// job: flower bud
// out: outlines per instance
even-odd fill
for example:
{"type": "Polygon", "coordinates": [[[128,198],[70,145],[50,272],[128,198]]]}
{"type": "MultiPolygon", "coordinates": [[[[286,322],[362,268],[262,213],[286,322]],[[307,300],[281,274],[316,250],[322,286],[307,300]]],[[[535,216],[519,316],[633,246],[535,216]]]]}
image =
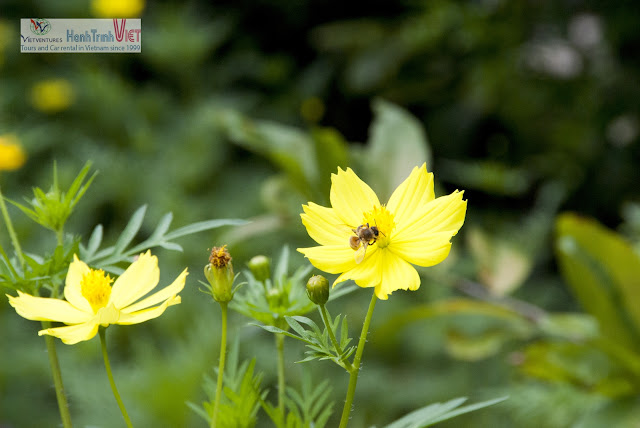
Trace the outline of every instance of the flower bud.
{"type": "Polygon", "coordinates": [[[321,275],[315,275],[310,278],[307,283],[306,287],[308,296],[310,300],[314,303],[318,305],[324,305],[328,301],[329,295],[329,284],[327,279],[321,275]]]}
{"type": "Polygon", "coordinates": [[[205,266],[204,271],[205,276],[211,286],[211,294],[215,301],[222,303],[226,303],[232,300],[233,296],[233,286],[234,274],[231,261],[232,259],[225,246],[219,247],[213,247],[209,260],[209,264],[205,266]]]}
{"type": "Polygon", "coordinates": [[[248,266],[255,279],[261,282],[265,282],[266,280],[270,278],[270,261],[266,256],[262,255],[255,256],[249,261],[248,266]]]}

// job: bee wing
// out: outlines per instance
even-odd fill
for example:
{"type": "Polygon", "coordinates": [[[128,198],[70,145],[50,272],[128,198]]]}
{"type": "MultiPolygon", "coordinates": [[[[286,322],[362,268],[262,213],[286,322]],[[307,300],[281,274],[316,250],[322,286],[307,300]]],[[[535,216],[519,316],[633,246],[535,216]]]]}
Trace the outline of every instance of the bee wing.
{"type": "Polygon", "coordinates": [[[363,261],[366,254],[366,250],[369,244],[365,242],[356,250],[356,251],[354,256],[356,264],[360,264],[363,261]]]}
{"type": "Polygon", "coordinates": [[[345,234],[350,235],[354,234],[354,228],[346,224],[342,223],[343,224],[334,224],[335,230],[341,233],[345,234]]]}

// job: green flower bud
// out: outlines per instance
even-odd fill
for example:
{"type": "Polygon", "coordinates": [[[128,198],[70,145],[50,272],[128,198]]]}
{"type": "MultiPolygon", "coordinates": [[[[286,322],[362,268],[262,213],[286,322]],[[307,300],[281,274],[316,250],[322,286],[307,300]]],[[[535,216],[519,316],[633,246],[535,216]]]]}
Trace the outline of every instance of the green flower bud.
{"type": "Polygon", "coordinates": [[[329,295],[329,285],[328,280],[324,277],[320,275],[315,275],[310,278],[307,283],[306,287],[308,296],[310,300],[314,303],[318,305],[324,305],[328,301],[329,295]]]}
{"type": "Polygon", "coordinates": [[[261,282],[265,282],[266,280],[270,278],[270,261],[266,256],[262,255],[255,256],[249,261],[248,266],[255,279],[261,282]]]}
{"type": "Polygon", "coordinates": [[[205,266],[204,273],[211,287],[211,294],[215,301],[222,303],[226,303],[232,300],[233,296],[233,286],[234,274],[231,261],[232,259],[225,246],[219,247],[213,247],[209,260],[209,264],[205,266]]]}

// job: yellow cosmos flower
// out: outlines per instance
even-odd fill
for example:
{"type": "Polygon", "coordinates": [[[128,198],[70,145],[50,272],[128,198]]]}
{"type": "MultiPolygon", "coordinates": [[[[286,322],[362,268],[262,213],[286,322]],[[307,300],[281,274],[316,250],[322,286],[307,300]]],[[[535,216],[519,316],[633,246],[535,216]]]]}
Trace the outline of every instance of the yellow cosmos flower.
{"type": "Polygon", "coordinates": [[[64,79],[47,79],[38,82],[31,88],[31,104],[37,109],[45,113],[54,113],[66,110],[75,101],[75,92],[70,82],[64,79]]]}
{"type": "Polygon", "coordinates": [[[69,326],[52,328],[39,331],[39,335],[47,334],[60,338],[65,344],[73,344],[93,338],[97,333],[99,326],[107,326],[111,324],[127,325],[140,323],[160,316],[168,306],[178,304],[182,301],[177,294],[183,289],[188,272],[186,268],[172,284],[142,300],[138,300],[156,287],[159,279],[158,259],[148,251],[142,255],[111,285],[113,279],[103,271],[90,268],[75,256],[69,267],[64,292],[65,300],[50,298],[35,297],[18,291],[18,297],[9,296],[9,302],[22,317],[32,320],[62,322],[69,326]]]}
{"type": "Polygon", "coordinates": [[[373,190],[349,168],[345,171],[338,169],[338,174],[332,174],[332,185],[330,193],[331,209],[310,202],[303,207],[302,221],[308,233],[321,246],[299,249],[316,268],[331,273],[341,273],[333,285],[351,279],[361,287],[375,287],[375,295],[385,301],[393,291],[400,289],[418,290],[421,280],[413,265],[427,267],[440,263],[448,256],[451,245],[450,239],[456,234],[464,222],[466,211],[466,200],[462,200],[463,192],[456,191],[449,195],[435,198],[433,187],[433,174],[427,172],[425,163],[419,168],[414,168],[410,175],[394,192],[386,205],[381,204],[373,190]]]}
{"type": "Polygon", "coordinates": [[[93,0],[91,5],[94,16],[105,18],[138,18],[142,12],[145,6],[145,0],[93,0]]]}
{"type": "Polygon", "coordinates": [[[5,170],[16,170],[23,166],[26,160],[26,155],[19,143],[18,139],[12,135],[4,135],[0,137],[0,171],[5,170]]]}

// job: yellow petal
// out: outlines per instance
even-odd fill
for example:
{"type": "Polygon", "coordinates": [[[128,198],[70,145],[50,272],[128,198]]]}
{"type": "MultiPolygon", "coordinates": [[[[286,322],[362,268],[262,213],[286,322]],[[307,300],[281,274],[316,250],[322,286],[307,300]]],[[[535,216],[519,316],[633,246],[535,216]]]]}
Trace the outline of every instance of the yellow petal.
{"type": "Polygon", "coordinates": [[[339,283],[350,279],[356,282],[357,285],[364,288],[371,287],[375,287],[379,285],[381,280],[381,268],[384,261],[382,257],[385,251],[379,250],[375,247],[370,250],[368,250],[365,258],[361,263],[356,265],[351,269],[341,274],[334,282],[334,286],[339,283]]]}
{"type": "Polygon", "coordinates": [[[332,246],[321,246],[306,248],[298,248],[297,251],[301,252],[308,258],[312,265],[321,270],[330,273],[339,273],[351,269],[356,265],[355,260],[355,251],[347,245],[336,245],[332,246]]]}
{"type": "Polygon", "coordinates": [[[421,239],[428,239],[431,234],[442,231],[450,231],[453,235],[457,234],[465,219],[467,201],[462,201],[463,192],[455,191],[452,194],[440,197],[430,202],[419,210],[412,223],[399,224],[393,236],[393,240],[402,241],[414,238],[421,239]]]}
{"type": "Polygon", "coordinates": [[[113,285],[109,302],[114,304],[116,308],[121,309],[129,305],[145,295],[155,287],[159,280],[159,270],[157,257],[151,255],[150,250],[145,253],[140,255],[138,259],[127,268],[125,272],[117,279],[113,285]]]}
{"type": "Polygon", "coordinates": [[[122,309],[122,314],[129,314],[147,308],[160,302],[176,296],[184,287],[187,275],[189,275],[186,268],[174,281],[173,283],[148,297],[134,304],[122,309]]]}
{"type": "Polygon", "coordinates": [[[169,306],[177,304],[181,302],[180,296],[173,296],[168,299],[161,305],[154,307],[131,313],[121,313],[120,319],[117,324],[126,325],[141,323],[150,319],[156,318],[160,316],[165,310],[169,306]]]}
{"type": "Polygon", "coordinates": [[[393,213],[396,224],[408,224],[413,223],[423,207],[434,199],[433,173],[427,173],[426,164],[424,164],[419,168],[414,168],[408,178],[402,183],[398,187],[393,193],[386,207],[393,213]]]}
{"type": "Polygon", "coordinates": [[[9,302],[15,309],[18,314],[26,319],[40,321],[51,321],[62,322],[72,324],[85,322],[94,315],[89,307],[89,312],[84,312],[78,309],[66,301],[59,299],[36,297],[18,291],[18,297],[8,296],[9,302]]]}
{"type": "Polygon", "coordinates": [[[353,234],[351,228],[345,224],[343,220],[337,215],[334,209],[325,207],[309,202],[309,205],[303,205],[304,214],[301,214],[301,218],[309,236],[321,245],[347,245],[349,236],[353,234]]]}
{"type": "Polygon", "coordinates": [[[39,331],[38,335],[42,335],[46,334],[60,338],[65,344],[72,345],[82,341],[89,340],[95,336],[98,331],[99,325],[93,318],[85,323],[69,326],[46,329],[39,331]]]}
{"type": "Polygon", "coordinates": [[[384,253],[380,256],[383,261],[381,264],[381,279],[379,284],[375,289],[375,293],[378,298],[385,301],[393,291],[401,289],[406,290],[417,290],[420,285],[420,278],[415,268],[410,264],[387,249],[384,249],[379,252],[384,253]]]}
{"type": "Polygon", "coordinates": [[[93,314],[92,306],[82,294],[81,289],[81,283],[84,276],[91,269],[74,254],[74,258],[69,267],[65,282],[64,296],[67,301],[77,308],[85,312],[93,314]]]}
{"type": "Polygon", "coordinates": [[[427,267],[435,265],[445,260],[449,253],[451,245],[450,240],[455,233],[450,231],[432,233],[427,239],[421,236],[416,236],[402,240],[394,239],[393,243],[387,247],[393,253],[405,260],[413,264],[420,266],[427,267]]]}
{"type": "Polygon", "coordinates": [[[330,194],[331,204],[337,215],[342,219],[344,223],[354,228],[361,224],[365,213],[380,205],[378,198],[371,188],[365,183],[348,167],[346,172],[338,168],[338,174],[332,174],[332,184],[330,194]]]}

